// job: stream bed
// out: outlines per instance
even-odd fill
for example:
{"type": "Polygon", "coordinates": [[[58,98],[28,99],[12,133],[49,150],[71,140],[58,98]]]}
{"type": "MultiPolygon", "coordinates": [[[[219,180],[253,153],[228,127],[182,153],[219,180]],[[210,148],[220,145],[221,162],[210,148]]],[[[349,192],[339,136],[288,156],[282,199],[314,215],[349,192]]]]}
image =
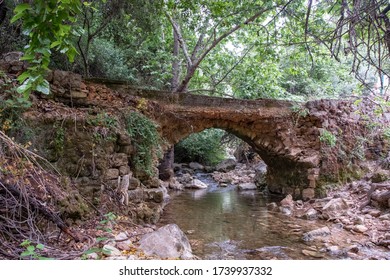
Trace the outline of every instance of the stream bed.
{"type": "Polygon", "coordinates": [[[159,224],[164,225],[170,223],[175,223],[185,232],[190,241],[194,254],[202,259],[390,259],[390,251],[370,244],[364,244],[361,240],[360,235],[355,235],[343,229],[340,225],[320,220],[313,221],[300,219],[267,210],[267,203],[274,201],[280,201],[280,198],[265,197],[258,190],[244,191],[238,191],[235,186],[219,187],[209,174],[199,173],[195,176],[208,185],[208,189],[176,191],[170,193],[171,199],[165,209],[159,224]],[[303,233],[327,226],[331,232],[329,236],[317,238],[308,242],[302,239],[303,233]]]}

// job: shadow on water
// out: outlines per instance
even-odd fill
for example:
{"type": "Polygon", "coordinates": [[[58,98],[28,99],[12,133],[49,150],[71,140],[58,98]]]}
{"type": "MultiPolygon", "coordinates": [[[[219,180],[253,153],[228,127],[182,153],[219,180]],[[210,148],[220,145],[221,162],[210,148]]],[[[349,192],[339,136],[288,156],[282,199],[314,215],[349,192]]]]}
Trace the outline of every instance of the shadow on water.
{"type": "Polygon", "coordinates": [[[234,186],[224,188],[218,187],[208,174],[197,174],[198,178],[209,185],[209,189],[195,190],[188,190],[171,193],[171,201],[165,208],[160,224],[175,223],[185,232],[190,240],[194,254],[203,259],[313,259],[317,258],[324,259],[346,258],[343,256],[331,255],[325,252],[320,253],[321,244],[305,243],[302,239],[302,233],[324,226],[324,221],[310,221],[292,218],[278,213],[268,211],[266,205],[273,199],[264,197],[259,191],[248,191],[238,192],[234,186]],[[302,252],[309,252],[309,254],[302,254],[302,252]]]}

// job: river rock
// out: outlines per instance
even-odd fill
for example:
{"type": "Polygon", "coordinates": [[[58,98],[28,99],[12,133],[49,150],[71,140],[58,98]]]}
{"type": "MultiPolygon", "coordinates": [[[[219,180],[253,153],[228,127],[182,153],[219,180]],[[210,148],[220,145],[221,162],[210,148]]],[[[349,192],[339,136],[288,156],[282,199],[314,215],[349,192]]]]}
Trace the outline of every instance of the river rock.
{"type": "Polygon", "coordinates": [[[305,254],[303,255],[308,256],[316,258],[322,258],[323,256],[322,254],[316,251],[308,250],[302,250],[302,254],[305,254]]]}
{"type": "Polygon", "coordinates": [[[383,215],[382,215],[378,218],[381,220],[390,220],[390,214],[385,214],[383,215]]]}
{"type": "Polygon", "coordinates": [[[121,254],[120,250],[117,248],[111,245],[107,244],[103,246],[103,250],[102,251],[105,256],[109,257],[116,256],[120,256],[121,254]]]}
{"type": "Polygon", "coordinates": [[[121,232],[115,236],[116,247],[121,250],[129,250],[132,245],[132,243],[129,239],[129,238],[125,232],[121,232]]]}
{"type": "Polygon", "coordinates": [[[208,187],[207,184],[204,183],[198,179],[193,179],[189,184],[185,185],[186,188],[199,189],[204,189],[208,187]]]}
{"type": "Polygon", "coordinates": [[[303,217],[308,220],[313,220],[317,219],[318,215],[318,213],[315,209],[311,208],[309,209],[308,209],[305,213],[303,217]]]}
{"type": "Polygon", "coordinates": [[[293,208],[294,206],[294,202],[291,194],[289,194],[280,202],[281,206],[286,207],[288,207],[293,208]]]}
{"type": "Polygon", "coordinates": [[[249,190],[253,190],[257,189],[257,187],[255,183],[242,183],[238,185],[238,189],[242,191],[249,190]]]}
{"type": "Polygon", "coordinates": [[[331,235],[331,233],[330,229],[326,226],[324,227],[310,231],[306,233],[304,233],[302,239],[305,241],[311,241],[319,237],[323,237],[331,235]]]}
{"type": "Polygon", "coordinates": [[[176,177],[177,181],[182,184],[184,185],[188,184],[193,180],[193,176],[191,174],[187,173],[185,173],[180,176],[176,177]]]}
{"type": "Polygon", "coordinates": [[[355,232],[363,233],[367,231],[369,229],[365,226],[360,224],[356,225],[353,227],[353,229],[355,232]]]}
{"type": "Polygon", "coordinates": [[[292,208],[288,206],[280,206],[279,209],[280,212],[285,215],[289,216],[293,214],[292,208]]]}
{"type": "Polygon", "coordinates": [[[184,233],[180,229],[176,224],[168,224],[151,233],[149,233],[143,236],[140,241],[140,249],[142,249],[146,255],[150,256],[152,255],[156,255],[162,258],[171,258],[192,259],[194,258],[190,244],[188,239],[184,233]]]}
{"type": "Polygon", "coordinates": [[[196,162],[191,162],[190,164],[189,162],[189,167],[194,170],[202,170],[200,171],[204,170],[204,166],[196,162]]]}
{"type": "Polygon", "coordinates": [[[237,164],[236,160],[232,159],[227,159],[223,161],[216,166],[216,170],[220,172],[227,172],[234,169],[235,168],[237,164]]]}
{"type": "Polygon", "coordinates": [[[262,160],[255,168],[255,172],[254,181],[258,188],[263,189],[267,184],[267,166],[262,160]]]}
{"type": "Polygon", "coordinates": [[[176,177],[172,177],[169,182],[169,188],[175,190],[181,190],[185,187],[180,182],[179,183],[176,177]]]}
{"type": "Polygon", "coordinates": [[[356,225],[360,225],[364,224],[365,218],[362,216],[355,216],[352,221],[354,221],[352,222],[356,225]]]}
{"type": "Polygon", "coordinates": [[[331,254],[334,255],[339,255],[341,252],[340,248],[338,246],[332,245],[334,246],[330,246],[325,249],[331,254]]]}
{"type": "Polygon", "coordinates": [[[332,199],[323,206],[322,211],[321,211],[324,218],[333,218],[339,216],[340,216],[349,209],[349,207],[346,201],[342,198],[335,198],[333,199],[332,199]]]}

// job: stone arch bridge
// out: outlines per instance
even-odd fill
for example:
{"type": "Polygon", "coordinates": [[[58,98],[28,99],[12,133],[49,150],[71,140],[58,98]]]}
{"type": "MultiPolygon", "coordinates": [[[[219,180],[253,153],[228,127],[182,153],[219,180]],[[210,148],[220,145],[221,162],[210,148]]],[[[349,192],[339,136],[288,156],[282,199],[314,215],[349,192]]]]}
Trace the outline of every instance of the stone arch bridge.
{"type": "Polygon", "coordinates": [[[357,175],[362,159],[373,157],[380,153],[381,148],[372,142],[360,140],[367,137],[366,125],[368,120],[362,116],[370,111],[361,103],[359,107],[354,104],[353,100],[320,100],[303,103],[294,103],[280,100],[262,99],[253,100],[231,99],[181,93],[175,93],[136,89],[125,86],[115,86],[119,92],[139,97],[142,104],[146,100],[159,103],[159,110],[145,112],[159,124],[162,136],[171,144],[175,144],[190,135],[208,128],[219,128],[227,131],[237,136],[253,147],[268,166],[267,183],[270,191],[276,193],[291,194],[295,197],[307,199],[320,195],[324,184],[357,175]],[[331,142],[336,139],[336,143],[331,142]]]}

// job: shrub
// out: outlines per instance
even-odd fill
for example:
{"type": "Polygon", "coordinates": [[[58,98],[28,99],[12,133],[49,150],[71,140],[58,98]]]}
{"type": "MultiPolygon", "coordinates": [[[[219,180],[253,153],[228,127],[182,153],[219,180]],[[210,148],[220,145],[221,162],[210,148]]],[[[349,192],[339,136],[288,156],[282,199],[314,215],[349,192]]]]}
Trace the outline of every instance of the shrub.
{"type": "Polygon", "coordinates": [[[198,133],[193,134],[178,143],[175,147],[175,162],[192,162],[194,161],[209,165],[214,165],[218,163],[226,157],[225,147],[221,143],[221,139],[224,134],[223,130],[217,129],[208,129],[198,133]]]}
{"type": "Polygon", "coordinates": [[[145,116],[137,112],[131,112],[126,118],[126,124],[127,132],[131,137],[136,149],[136,152],[132,159],[136,172],[140,172],[144,171],[147,175],[151,176],[155,175],[153,172],[153,164],[154,154],[161,158],[162,154],[160,145],[162,141],[160,136],[158,133],[156,125],[149,119],[145,116]]]}

